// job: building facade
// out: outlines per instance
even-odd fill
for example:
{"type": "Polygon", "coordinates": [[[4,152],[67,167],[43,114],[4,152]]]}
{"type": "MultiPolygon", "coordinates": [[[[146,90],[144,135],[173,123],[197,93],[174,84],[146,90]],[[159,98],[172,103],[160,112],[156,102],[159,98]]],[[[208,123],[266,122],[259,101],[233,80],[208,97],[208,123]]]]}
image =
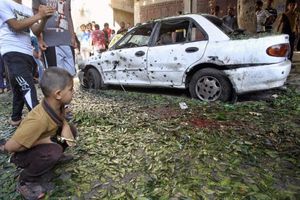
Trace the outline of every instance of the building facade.
{"type": "MultiPolygon", "coordinates": [[[[237,4],[237,0],[150,0],[134,0],[134,23],[140,23],[145,22],[150,20],[164,17],[177,15],[180,10],[183,13],[211,13],[212,8],[217,5],[220,7],[220,11],[219,16],[223,16],[227,14],[227,10],[230,5],[236,9],[237,4]]],[[[273,6],[278,10],[278,14],[284,12],[286,0],[274,0],[273,6]]],[[[267,0],[263,0],[264,2],[267,0]]]]}
{"type": "MultiPolygon", "coordinates": [[[[237,0],[71,0],[72,4],[72,12],[75,28],[76,30],[81,24],[85,24],[89,22],[94,21],[100,25],[100,28],[103,28],[103,23],[108,22],[111,28],[118,30],[120,26],[119,25],[121,21],[133,25],[137,23],[145,22],[150,20],[164,17],[177,15],[179,11],[183,13],[210,13],[212,8],[217,4],[220,8],[220,12],[219,16],[223,16],[226,15],[228,6],[237,7],[237,0]]],[[[274,0],[274,7],[278,10],[278,14],[284,12],[286,0],[274,0]]],[[[31,0],[22,0],[26,5],[31,6],[31,0]]],[[[300,0],[298,3],[300,6],[300,0]]]]}

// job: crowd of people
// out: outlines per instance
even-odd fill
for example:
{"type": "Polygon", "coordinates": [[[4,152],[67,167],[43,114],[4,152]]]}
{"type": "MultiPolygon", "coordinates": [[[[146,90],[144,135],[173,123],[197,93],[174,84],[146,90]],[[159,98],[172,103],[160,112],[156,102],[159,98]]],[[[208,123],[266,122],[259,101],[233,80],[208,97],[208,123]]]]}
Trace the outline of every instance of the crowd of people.
{"type": "MultiPolygon", "coordinates": [[[[256,15],[257,25],[256,32],[259,33],[266,32],[271,32],[273,28],[273,25],[277,17],[277,11],[276,9],[272,7],[273,0],[267,0],[267,4],[265,9],[263,9],[263,4],[262,0],[257,0],[256,3],[256,15]]],[[[221,18],[220,13],[220,8],[217,4],[215,6],[211,8],[210,14],[211,14],[222,19],[225,24],[229,27],[234,30],[236,30],[240,27],[238,27],[237,18],[235,14],[236,12],[233,6],[229,6],[227,10],[227,14],[221,18]]]]}
{"type": "Polygon", "coordinates": [[[94,21],[90,22],[92,23],[83,24],[80,26],[80,30],[76,34],[80,45],[79,52],[82,58],[82,59],[86,59],[90,56],[93,55],[97,55],[102,52],[107,50],[111,44],[111,42],[116,40],[116,38],[119,38],[119,35],[122,35],[127,32],[127,30],[131,27],[129,23],[125,24],[125,22],[120,22],[120,28],[116,33],[114,29],[111,29],[108,23],[104,23],[102,30],[99,24],[98,24],[94,21]]]}
{"type": "MultiPolygon", "coordinates": [[[[296,0],[287,0],[286,5],[286,11],[278,17],[278,12],[273,6],[273,0],[267,0],[265,6],[263,0],[257,0],[255,5],[256,5],[255,9],[256,19],[256,34],[265,33],[277,32],[289,35],[289,40],[291,48],[291,51],[288,59],[292,60],[294,50],[300,50],[300,36],[299,27],[300,17],[297,11],[297,4],[296,0]],[[275,22],[277,21],[276,26],[275,28],[275,22]]],[[[226,25],[232,29],[235,30],[239,29],[237,21],[237,16],[236,18],[234,7],[229,6],[227,10],[227,14],[221,18],[226,25]]],[[[217,5],[211,9],[211,14],[216,16],[220,18],[220,7],[217,5]]]]}

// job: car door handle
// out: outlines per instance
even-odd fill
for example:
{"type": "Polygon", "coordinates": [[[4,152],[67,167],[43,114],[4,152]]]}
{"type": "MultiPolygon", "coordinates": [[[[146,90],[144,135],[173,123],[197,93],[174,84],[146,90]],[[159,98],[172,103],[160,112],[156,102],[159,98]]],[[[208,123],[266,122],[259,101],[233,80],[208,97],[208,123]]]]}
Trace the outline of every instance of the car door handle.
{"type": "Polygon", "coordinates": [[[184,50],[188,53],[191,53],[196,52],[200,49],[196,47],[189,47],[184,50]]]}
{"type": "Polygon", "coordinates": [[[138,51],[134,54],[138,57],[140,57],[146,54],[145,53],[144,51],[138,51]]]}

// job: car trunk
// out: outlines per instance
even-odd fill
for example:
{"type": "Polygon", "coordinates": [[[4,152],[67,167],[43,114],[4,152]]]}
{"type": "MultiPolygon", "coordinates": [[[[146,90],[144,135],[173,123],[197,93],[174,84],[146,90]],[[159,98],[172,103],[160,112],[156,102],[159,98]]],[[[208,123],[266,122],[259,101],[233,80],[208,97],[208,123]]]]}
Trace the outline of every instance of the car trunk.
{"type": "Polygon", "coordinates": [[[204,61],[202,60],[201,62],[214,62],[220,65],[255,65],[268,64],[279,63],[287,60],[287,57],[279,57],[271,56],[267,54],[267,49],[271,46],[281,44],[287,44],[289,43],[288,39],[288,35],[274,35],[258,38],[254,38],[235,40],[209,42],[204,56],[203,57],[204,61]]]}

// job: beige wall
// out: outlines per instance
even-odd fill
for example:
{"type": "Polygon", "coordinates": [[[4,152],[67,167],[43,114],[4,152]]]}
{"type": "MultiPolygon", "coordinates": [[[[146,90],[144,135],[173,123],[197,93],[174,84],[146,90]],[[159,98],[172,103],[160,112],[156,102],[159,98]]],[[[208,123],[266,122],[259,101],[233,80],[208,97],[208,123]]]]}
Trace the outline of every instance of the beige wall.
{"type": "Polygon", "coordinates": [[[112,8],[125,11],[125,12],[132,13],[134,12],[134,0],[111,0],[111,2],[112,8]]]}
{"type": "MultiPolygon", "coordinates": [[[[132,27],[134,24],[134,19],[133,21],[134,16],[133,13],[126,12],[121,10],[118,10],[114,9],[114,19],[115,27],[119,27],[120,22],[125,22],[125,24],[129,23],[132,27]]],[[[119,29],[115,29],[116,32],[119,29]]]]}

